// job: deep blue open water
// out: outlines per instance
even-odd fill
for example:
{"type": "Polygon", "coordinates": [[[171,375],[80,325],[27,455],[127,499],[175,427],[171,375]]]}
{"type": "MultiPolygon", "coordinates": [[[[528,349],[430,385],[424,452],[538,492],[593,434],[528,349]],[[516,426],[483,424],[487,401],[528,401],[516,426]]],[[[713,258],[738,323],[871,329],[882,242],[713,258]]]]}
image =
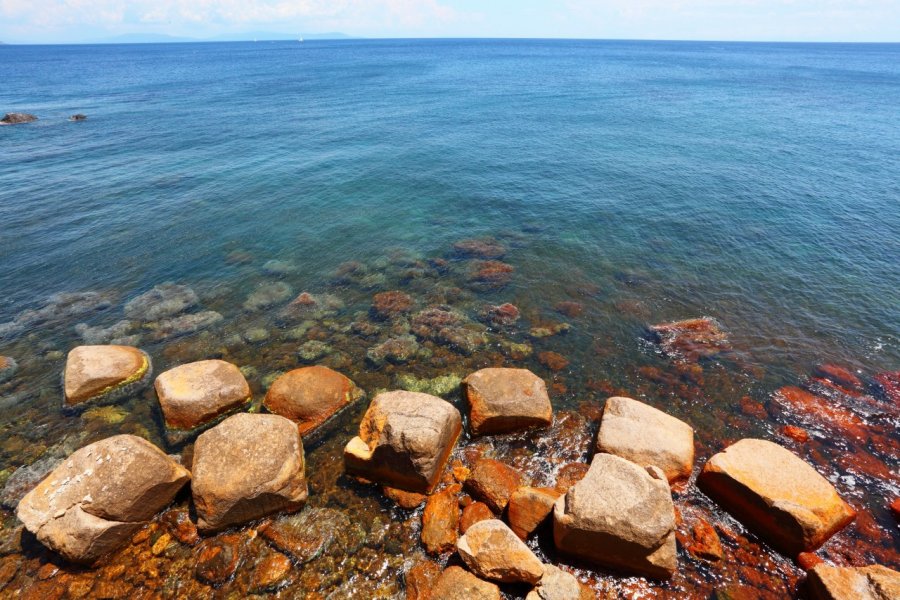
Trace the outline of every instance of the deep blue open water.
{"type": "MultiPolygon", "coordinates": [[[[29,321],[0,335],[0,354],[14,357],[21,366],[15,380],[0,384],[0,477],[56,451],[65,439],[76,445],[125,430],[165,444],[152,391],[124,403],[124,411],[73,417],[60,412],[59,376],[67,350],[85,341],[74,328],[80,321],[103,328],[122,320],[122,303],[164,281],[191,286],[224,319],[205,331],[160,341],[151,322],[133,326],[158,371],[183,361],[220,356],[244,366],[257,402],[276,373],[320,358],[296,358],[297,345],[311,339],[332,345],[326,361],[354,378],[370,393],[395,385],[405,370],[428,378],[506,361],[492,345],[468,357],[434,347],[434,355],[403,365],[381,367],[366,361],[366,350],[394,333],[407,333],[410,323],[374,324],[376,334],[358,332],[375,292],[405,289],[420,307],[447,302],[474,320],[485,303],[514,302],[524,317],[511,339],[532,344],[536,355],[506,362],[530,367],[553,384],[557,410],[601,400],[614,388],[632,394],[691,422],[698,431],[698,464],[727,441],[750,435],[779,439],[778,426],[796,421],[747,409],[743,397],[766,404],[775,388],[798,384],[822,362],[852,368],[869,386],[875,373],[900,370],[900,45],[500,40],[355,40],[339,41],[80,46],[0,46],[0,112],[34,112],[36,123],[0,128],[0,330],[59,292],[97,291],[114,299],[104,312],[29,321]],[[647,325],[698,316],[714,317],[736,351],[723,364],[704,365],[705,381],[661,355],[647,340],[647,325]],[[499,241],[514,272],[508,285],[486,289],[467,279],[477,265],[450,252],[454,241],[489,237],[499,241]],[[344,304],[298,333],[278,320],[280,308],[300,291],[337,296],[344,304]],[[263,311],[245,311],[247,295],[272,282],[287,283],[290,292],[263,311]],[[570,333],[546,338],[529,337],[528,326],[569,321],[570,333]],[[539,351],[556,351],[571,362],[558,374],[534,359],[539,351]],[[580,303],[583,314],[563,316],[554,308],[563,301],[580,303]],[[262,265],[276,259],[295,267],[276,275],[262,265]],[[89,115],[85,122],[67,121],[74,112],[89,115]]],[[[863,473],[840,462],[847,450],[873,452],[896,475],[896,453],[833,440],[830,430],[813,428],[818,445],[806,455],[855,505],[870,510],[884,537],[872,544],[896,548],[896,528],[883,500],[900,495],[897,478],[863,473]]],[[[334,478],[315,489],[310,502],[389,517],[381,504],[334,478]]],[[[357,420],[310,454],[311,473],[330,472],[357,420]]],[[[688,566],[674,590],[721,584],[736,568],[714,574],[688,566]]],[[[797,568],[784,560],[771,577],[780,582],[797,568]]],[[[839,541],[867,539],[862,529],[839,541]]]]}

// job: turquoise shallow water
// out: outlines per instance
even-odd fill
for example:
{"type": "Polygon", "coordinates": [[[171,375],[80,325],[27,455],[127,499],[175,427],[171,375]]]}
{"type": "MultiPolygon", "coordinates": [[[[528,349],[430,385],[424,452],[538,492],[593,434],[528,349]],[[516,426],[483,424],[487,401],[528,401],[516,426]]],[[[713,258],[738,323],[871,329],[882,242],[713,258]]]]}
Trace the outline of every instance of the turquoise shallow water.
{"type": "MultiPolygon", "coordinates": [[[[157,372],[184,361],[221,356],[244,367],[258,403],[275,374],[302,364],[324,362],[347,373],[369,393],[399,385],[404,373],[429,378],[499,363],[529,367],[551,383],[556,410],[595,406],[613,391],[632,394],[689,421],[698,431],[698,464],[727,441],[751,435],[778,439],[778,426],[796,421],[744,401],[767,403],[775,388],[797,384],[822,362],[856,369],[868,386],[873,375],[900,367],[900,45],[852,45],[549,41],[361,41],[46,47],[0,46],[0,112],[25,111],[39,115],[37,123],[0,129],[0,352],[19,362],[17,377],[0,385],[0,475],[115,432],[133,432],[166,446],[152,391],[124,401],[121,413],[62,414],[59,381],[66,351],[86,341],[76,324],[106,328],[122,320],[124,302],[165,281],[188,285],[223,319],[192,335],[162,337],[155,322],[136,323],[127,331],[152,357],[157,372]],[[366,316],[373,294],[395,288],[410,293],[417,309],[444,302],[475,321],[485,303],[514,302],[523,314],[519,325],[469,356],[419,338],[431,353],[403,365],[374,366],[365,353],[388,336],[409,332],[407,321],[383,323],[366,316]],[[704,315],[714,317],[727,333],[735,353],[703,364],[700,374],[662,355],[646,334],[649,324],[704,315]],[[477,263],[452,254],[452,244],[464,238],[498,239],[514,272],[506,286],[485,286],[470,280],[477,263]],[[96,291],[110,302],[104,311],[27,319],[54,293],[96,291]],[[341,302],[301,324],[284,319],[281,308],[302,290],[341,302]],[[290,288],[263,310],[245,310],[248,295],[274,283],[290,288]],[[572,325],[569,333],[540,339],[527,330],[563,320],[572,325]],[[570,363],[557,373],[535,356],[544,350],[562,354],[570,363]],[[514,359],[501,338],[532,345],[535,355],[514,359]],[[297,347],[311,341],[329,344],[330,353],[304,358],[297,347]],[[561,302],[579,302],[581,314],[562,315],[555,307],[561,302]],[[83,123],[66,120],[76,111],[89,115],[83,123]],[[281,274],[264,264],[283,260],[281,274]]],[[[894,523],[882,499],[900,495],[895,451],[833,439],[827,427],[813,430],[818,444],[805,455],[886,533],[872,544],[897,548],[894,523]],[[887,465],[888,477],[842,463],[840,458],[863,449],[887,465]]],[[[358,422],[362,408],[309,454],[314,504],[391,520],[397,514],[339,476],[340,450],[358,422]]],[[[539,484],[550,485],[561,462],[587,459],[597,411],[586,409],[589,424],[564,443],[552,436],[497,442],[496,455],[534,469],[539,484]]],[[[684,576],[666,589],[678,593],[728,580],[724,574],[686,566],[684,576]]],[[[776,598],[796,573],[790,562],[775,558],[765,565],[776,598]]],[[[873,427],[897,427],[897,414],[869,416],[873,427]]],[[[714,510],[709,502],[689,494],[685,510],[714,510]]],[[[387,581],[403,570],[392,563],[374,581],[387,581]]],[[[192,579],[180,565],[167,566],[171,579],[192,579]]],[[[416,529],[396,536],[415,548],[416,529]]],[[[317,589],[308,581],[291,590],[317,589]]]]}

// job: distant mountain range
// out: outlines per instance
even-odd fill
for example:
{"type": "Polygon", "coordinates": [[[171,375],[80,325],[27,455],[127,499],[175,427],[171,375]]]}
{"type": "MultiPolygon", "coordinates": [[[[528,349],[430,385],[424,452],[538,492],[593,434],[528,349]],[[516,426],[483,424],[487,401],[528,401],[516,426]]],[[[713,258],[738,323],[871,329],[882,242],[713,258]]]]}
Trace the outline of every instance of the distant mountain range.
{"type": "Polygon", "coordinates": [[[204,42],[255,41],[310,40],[329,40],[354,39],[349,35],[338,32],[316,33],[306,33],[298,34],[261,31],[257,32],[246,32],[221,35],[207,39],[174,36],[163,34],[156,34],[142,33],[126,34],[105,38],[77,41],[64,43],[85,44],[134,44],[157,43],[181,43],[204,42]]]}

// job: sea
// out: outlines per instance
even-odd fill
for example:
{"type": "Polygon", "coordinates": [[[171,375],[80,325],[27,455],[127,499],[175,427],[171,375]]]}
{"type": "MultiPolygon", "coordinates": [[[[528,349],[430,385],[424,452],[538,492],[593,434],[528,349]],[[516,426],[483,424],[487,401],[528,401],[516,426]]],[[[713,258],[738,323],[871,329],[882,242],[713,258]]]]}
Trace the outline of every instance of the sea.
{"type": "MultiPolygon", "coordinates": [[[[0,128],[0,353],[16,360],[19,369],[0,389],[0,485],[22,467],[117,432],[138,433],[177,454],[182,448],[167,445],[152,389],[119,404],[75,415],[63,413],[59,380],[68,350],[80,344],[124,337],[150,353],[156,372],[189,360],[224,358],[242,366],[258,402],[275,376],[303,364],[327,363],[353,378],[368,393],[497,364],[530,368],[550,384],[555,408],[582,419],[590,438],[603,400],[613,393],[634,395],[693,424],[698,434],[698,463],[740,437],[762,437],[783,443],[815,465],[866,517],[860,529],[844,533],[832,555],[897,565],[897,528],[885,502],[900,495],[896,427],[900,420],[877,377],[900,367],[900,45],[627,41],[446,39],[49,46],[0,46],[0,112],[33,112],[38,122],[0,128]],[[845,394],[830,400],[887,431],[889,452],[858,440],[843,441],[828,422],[771,409],[778,388],[809,385],[824,365],[837,365],[858,377],[862,395],[886,406],[881,413],[845,394]],[[425,350],[406,362],[378,364],[368,350],[393,335],[408,336],[415,311],[446,306],[464,316],[470,331],[486,326],[488,342],[456,346],[439,336],[413,336],[425,350]],[[101,331],[124,321],[123,304],[165,282],[190,287],[200,300],[187,312],[214,311],[221,317],[180,331],[133,319],[113,333],[101,331]],[[710,317],[727,338],[727,351],[701,358],[679,355],[657,343],[650,326],[697,317],[710,317]],[[412,297],[414,314],[380,322],[369,311],[374,294],[396,290],[412,297]],[[298,324],[285,322],[283,308],[303,291],[329,305],[298,324]],[[514,303],[521,318],[506,330],[486,318],[487,307],[514,303]],[[60,295],[91,292],[105,300],[89,308],[61,309],[60,295]],[[784,425],[804,426],[813,437],[805,446],[780,434],[784,425]],[[838,457],[863,454],[882,465],[869,470],[838,457]]],[[[417,555],[417,512],[405,512],[335,471],[311,489],[312,505],[381,521],[398,544],[369,545],[366,560],[328,558],[335,578],[298,575],[283,589],[332,598],[401,593],[411,557],[417,555]]],[[[738,585],[782,598],[803,571],[755,540],[756,574],[698,563],[666,585],[576,567],[595,589],[649,598],[738,585]]],[[[173,548],[157,571],[163,589],[198,590],[188,548],[173,548]]],[[[309,468],[333,468],[364,407],[308,454],[309,468]]],[[[541,443],[518,439],[475,446],[502,458],[540,452],[541,443]]],[[[41,554],[25,552],[13,585],[37,585],[41,554]]],[[[686,491],[709,521],[741,527],[697,492],[686,491]]],[[[559,463],[531,463],[536,483],[551,484],[559,463]]],[[[253,571],[249,566],[223,586],[232,593],[245,593],[253,571]]],[[[266,544],[254,539],[245,562],[252,564],[266,544]]],[[[745,565],[747,556],[728,549],[726,564],[745,565]]],[[[571,460],[589,460],[589,441],[584,440],[571,460]]],[[[116,560],[129,566],[137,560],[127,549],[116,560]]],[[[15,526],[9,502],[4,516],[7,529],[15,526]]],[[[553,544],[530,542],[543,553],[553,544]]],[[[444,394],[461,404],[456,388],[444,394]]]]}

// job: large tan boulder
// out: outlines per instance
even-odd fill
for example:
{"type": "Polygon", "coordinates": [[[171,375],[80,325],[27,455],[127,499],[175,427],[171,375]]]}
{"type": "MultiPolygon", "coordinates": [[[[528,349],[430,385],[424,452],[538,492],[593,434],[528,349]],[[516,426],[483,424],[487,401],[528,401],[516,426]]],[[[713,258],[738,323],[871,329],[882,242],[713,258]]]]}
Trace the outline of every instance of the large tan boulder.
{"type": "Polygon", "coordinates": [[[501,600],[500,588],[492,583],[482,580],[459,566],[448,566],[437,579],[430,595],[430,600],[501,600]]]}
{"type": "Polygon", "coordinates": [[[361,422],[358,436],[353,438],[345,447],[344,456],[346,470],[350,474],[407,491],[427,493],[434,488],[461,431],[461,416],[456,408],[440,398],[426,394],[406,391],[393,391],[380,394],[374,398],[361,422]]]}
{"type": "Polygon", "coordinates": [[[596,451],[617,455],[642,466],[655,465],[663,471],[670,482],[690,476],[694,459],[694,433],[692,428],[684,422],[642,402],[627,397],[611,397],[606,401],[597,440],[596,451]]]}
{"type": "Polygon", "coordinates": [[[85,446],[71,455],[22,499],[17,508],[17,516],[41,543],[70,560],[83,563],[92,563],[125,543],[132,534],[168,504],[190,478],[190,473],[148,441],[132,435],[118,435],[85,446]]]}
{"type": "Polygon", "coordinates": [[[880,565],[855,568],[851,567],[835,567],[823,563],[815,566],[807,573],[806,594],[810,600],[895,600],[900,597],[900,574],[896,571],[880,565]]]}
{"type": "Polygon", "coordinates": [[[470,427],[474,435],[505,433],[535,426],[546,426],[552,423],[552,409],[545,382],[530,371],[524,369],[502,368],[485,368],[468,375],[462,382],[463,388],[470,410],[470,427]]]}
{"type": "Polygon", "coordinates": [[[152,375],[152,366],[150,358],[145,352],[130,346],[106,345],[78,346],[69,352],[64,373],[64,402],[66,408],[77,408],[84,404],[94,402],[112,402],[138,392],[148,384],[152,375]]]}
{"type": "Polygon", "coordinates": [[[233,364],[220,360],[205,360],[180,365],[162,373],[156,378],[155,387],[166,427],[173,430],[193,430],[209,423],[222,415],[237,410],[251,399],[251,392],[248,383],[239,369],[233,364]]]}
{"type": "Polygon", "coordinates": [[[280,511],[298,511],[308,498],[303,445],[295,423],[277,415],[240,413],[230,417],[198,437],[194,448],[192,492],[198,515],[198,526],[204,530],[216,530],[262,517],[280,511]]]}
{"type": "Polygon", "coordinates": [[[468,528],[466,532],[457,542],[458,553],[469,568],[476,574],[486,579],[508,583],[537,583],[543,575],[543,565],[527,545],[515,535],[505,523],[497,519],[493,519],[478,522],[468,528]]]}
{"type": "Polygon", "coordinates": [[[297,423],[301,435],[305,439],[317,436],[327,423],[345,409],[366,394],[344,375],[324,366],[311,366],[292,370],[275,380],[265,396],[264,405],[269,412],[283,416],[297,423]]]}
{"type": "Polygon", "coordinates": [[[656,467],[644,468],[623,458],[608,454],[596,454],[586,475],[557,500],[554,506],[554,539],[557,548],[563,552],[590,562],[628,572],[659,579],[669,579],[677,567],[674,507],[669,486],[664,474],[656,467]]]}
{"type": "Polygon", "coordinates": [[[756,439],[745,439],[737,442],[714,456],[707,462],[698,478],[700,488],[746,525],[791,557],[801,552],[815,550],[834,534],[852,521],[855,516],[855,510],[841,499],[832,485],[809,465],[790,451],[772,442],[756,439]]]}

